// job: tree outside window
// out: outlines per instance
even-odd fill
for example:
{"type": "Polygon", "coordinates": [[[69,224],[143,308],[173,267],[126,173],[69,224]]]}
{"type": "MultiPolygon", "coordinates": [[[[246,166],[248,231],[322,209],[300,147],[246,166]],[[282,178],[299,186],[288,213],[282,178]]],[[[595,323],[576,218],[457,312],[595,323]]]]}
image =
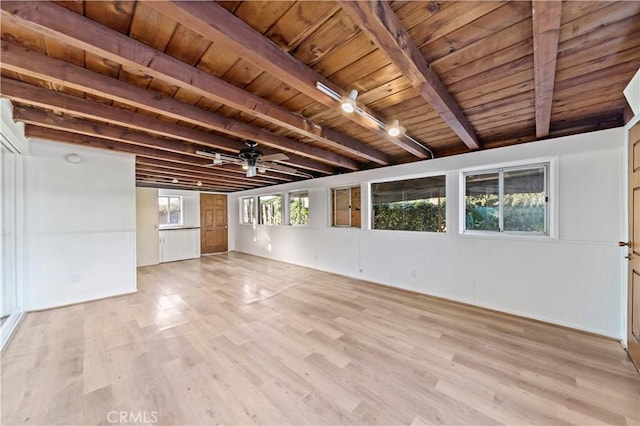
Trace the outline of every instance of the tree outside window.
{"type": "Polygon", "coordinates": [[[254,198],[250,197],[241,199],[241,210],[242,214],[241,221],[242,224],[254,224],[255,214],[254,198]]]}
{"type": "Polygon", "coordinates": [[[307,191],[303,192],[294,192],[290,193],[289,198],[290,225],[309,225],[309,195],[307,191]]]}
{"type": "Polygon", "coordinates": [[[258,197],[259,217],[259,224],[264,225],[282,225],[282,197],[279,195],[266,195],[258,197]]]}
{"type": "Polygon", "coordinates": [[[182,225],[182,198],[178,196],[158,196],[159,208],[159,225],[163,226],[178,225],[182,225]]]}

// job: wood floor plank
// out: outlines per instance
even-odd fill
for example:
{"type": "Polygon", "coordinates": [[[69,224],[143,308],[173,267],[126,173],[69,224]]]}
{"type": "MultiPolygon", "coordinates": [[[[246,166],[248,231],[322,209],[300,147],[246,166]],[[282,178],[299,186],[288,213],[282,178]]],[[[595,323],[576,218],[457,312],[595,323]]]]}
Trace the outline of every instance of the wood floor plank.
{"type": "Polygon", "coordinates": [[[1,359],[1,424],[109,424],[109,412],[155,415],[158,424],[552,424],[640,424],[640,378],[618,342],[561,327],[248,255],[230,253],[138,269],[138,293],[28,314],[1,359]]]}

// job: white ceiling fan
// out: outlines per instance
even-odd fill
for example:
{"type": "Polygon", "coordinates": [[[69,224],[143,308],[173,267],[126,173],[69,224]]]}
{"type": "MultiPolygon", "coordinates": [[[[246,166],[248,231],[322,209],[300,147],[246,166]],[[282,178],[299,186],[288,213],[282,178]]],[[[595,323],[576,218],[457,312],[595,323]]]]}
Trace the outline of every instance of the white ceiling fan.
{"type": "Polygon", "coordinates": [[[246,177],[252,177],[256,176],[258,172],[264,173],[269,170],[296,175],[311,176],[292,168],[276,163],[276,161],[285,161],[289,159],[287,155],[280,153],[265,155],[257,147],[258,143],[250,140],[245,140],[246,148],[240,150],[237,156],[220,153],[201,150],[196,151],[196,154],[208,157],[213,158],[213,163],[209,166],[214,166],[229,163],[240,164],[246,171],[246,177]]]}

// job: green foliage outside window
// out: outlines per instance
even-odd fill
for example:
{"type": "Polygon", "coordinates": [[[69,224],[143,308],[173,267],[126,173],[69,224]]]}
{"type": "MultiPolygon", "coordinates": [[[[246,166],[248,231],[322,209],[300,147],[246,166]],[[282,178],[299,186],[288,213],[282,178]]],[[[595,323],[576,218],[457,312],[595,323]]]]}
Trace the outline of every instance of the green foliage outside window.
{"type": "Polygon", "coordinates": [[[442,198],[439,204],[431,200],[416,200],[374,204],[373,209],[373,229],[380,229],[432,232],[446,232],[446,201],[442,198]]]}
{"type": "Polygon", "coordinates": [[[372,223],[373,229],[397,230],[431,232],[446,232],[446,194],[445,175],[427,177],[379,183],[374,183],[371,187],[373,212],[372,223]]]}
{"type": "Polygon", "coordinates": [[[308,192],[299,192],[297,193],[291,193],[289,198],[290,216],[290,225],[309,225],[309,199],[308,192]]]}
{"type": "Polygon", "coordinates": [[[517,168],[465,175],[466,190],[465,195],[465,230],[545,233],[547,208],[545,191],[546,177],[546,166],[542,165],[529,168],[517,168]],[[499,211],[502,205],[502,225],[499,211]],[[502,203],[499,197],[502,192],[502,203]]]}
{"type": "Polygon", "coordinates": [[[522,232],[545,232],[545,205],[543,193],[520,193],[505,195],[503,211],[504,215],[504,230],[516,230],[522,232]]]}
{"type": "Polygon", "coordinates": [[[466,198],[466,229],[471,230],[490,230],[495,231],[499,230],[499,199],[497,195],[489,194],[490,195],[468,196],[466,198]]]}

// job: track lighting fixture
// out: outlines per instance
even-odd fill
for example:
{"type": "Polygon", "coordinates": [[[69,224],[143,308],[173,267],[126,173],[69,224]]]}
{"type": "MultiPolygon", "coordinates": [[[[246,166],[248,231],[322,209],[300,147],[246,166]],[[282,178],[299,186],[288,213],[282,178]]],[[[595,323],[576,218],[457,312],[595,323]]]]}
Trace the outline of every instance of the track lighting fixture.
{"type": "Polygon", "coordinates": [[[396,137],[402,134],[406,131],[406,129],[399,125],[399,121],[396,119],[397,120],[393,120],[392,124],[387,126],[386,127],[387,132],[390,136],[395,137],[396,137]]]}
{"type": "Polygon", "coordinates": [[[200,187],[204,185],[203,184],[201,181],[197,181],[196,184],[199,188],[200,187]]]}
{"type": "Polygon", "coordinates": [[[370,113],[357,106],[356,99],[358,95],[358,91],[354,89],[350,92],[349,96],[341,96],[341,94],[335,90],[321,82],[317,81],[315,86],[318,90],[337,102],[339,102],[342,110],[348,113],[355,113],[364,117],[371,121],[372,123],[380,129],[387,132],[390,136],[395,137],[402,136],[418,146],[424,149],[430,153],[432,158],[435,158],[432,151],[426,146],[424,144],[405,133],[406,129],[399,125],[398,120],[393,120],[392,125],[388,125],[370,113]]]}
{"type": "Polygon", "coordinates": [[[214,159],[213,164],[216,165],[221,165],[223,162],[220,153],[215,153],[214,155],[214,159]]]}
{"type": "Polygon", "coordinates": [[[356,99],[358,95],[358,91],[354,89],[352,89],[348,97],[343,97],[342,101],[341,102],[341,107],[344,112],[349,113],[353,113],[356,109],[356,99]]]}
{"type": "Polygon", "coordinates": [[[172,181],[172,183],[176,184],[180,182],[179,181],[177,178],[173,178],[172,181]]]}
{"type": "Polygon", "coordinates": [[[247,169],[248,171],[249,165],[247,161],[246,161],[245,160],[242,164],[242,169],[246,171],[247,169]]]}

